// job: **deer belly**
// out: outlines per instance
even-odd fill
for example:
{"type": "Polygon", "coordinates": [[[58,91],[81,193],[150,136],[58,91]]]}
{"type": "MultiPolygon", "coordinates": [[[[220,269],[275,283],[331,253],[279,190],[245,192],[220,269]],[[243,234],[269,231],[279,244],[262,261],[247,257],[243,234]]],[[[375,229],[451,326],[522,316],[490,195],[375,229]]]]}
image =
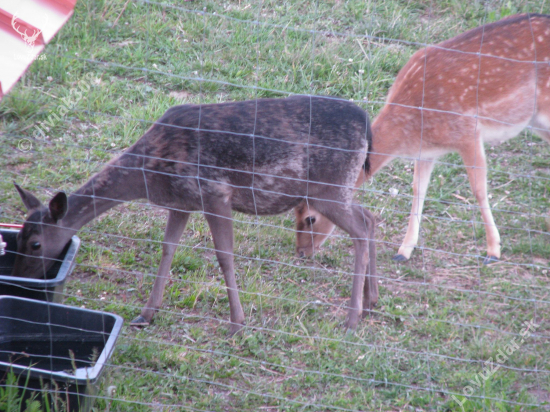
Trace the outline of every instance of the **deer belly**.
{"type": "Polygon", "coordinates": [[[550,117],[542,113],[538,113],[535,117],[534,124],[535,122],[536,128],[534,131],[536,133],[538,128],[539,129],[543,129],[543,131],[547,131],[550,130],[550,117]]]}
{"type": "Polygon", "coordinates": [[[299,204],[303,200],[304,196],[296,193],[283,193],[273,190],[267,191],[260,188],[243,188],[234,191],[231,200],[232,209],[239,212],[256,215],[274,215],[283,213],[291,209],[299,204]]]}
{"type": "Polygon", "coordinates": [[[530,118],[524,121],[512,124],[508,124],[493,122],[489,124],[484,124],[480,123],[478,126],[482,140],[486,143],[491,144],[496,144],[501,143],[519,135],[521,131],[527,127],[531,119],[530,118]]]}

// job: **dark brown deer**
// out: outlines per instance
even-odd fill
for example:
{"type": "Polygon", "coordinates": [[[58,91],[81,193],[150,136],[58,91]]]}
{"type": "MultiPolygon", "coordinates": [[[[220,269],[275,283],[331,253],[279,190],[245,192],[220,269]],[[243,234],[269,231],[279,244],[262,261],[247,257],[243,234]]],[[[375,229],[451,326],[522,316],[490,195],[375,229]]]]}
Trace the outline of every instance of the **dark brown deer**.
{"type": "MultiPolygon", "coordinates": [[[[409,259],[418,239],[422,211],[430,176],[436,159],[445,153],[458,152],[463,159],[474,195],[479,203],[487,238],[487,255],[483,263],[490,263],[501,258],[500,237],[491,212],[487,194],[487,167],[483,142],[496,144],[517,136],[524,128],[531,126],[534,133],[550,143],[550,15],[525,14],[510,17],[472,30],[444,42],[422,49],[415,53],[399,73],[389,93],[386,104],[373,123],[373,145],[369,155],[371,176],[397,156],[415,159],[413,183],[413,202],[406,236],[394,260],[403,261],[409,259]]],[[[333,230],[334,225],[319,213],[303,204],[296,209],[297,225],[297,254],[312,255],[333,230]]],[[[359,176],[357,187],[364,181],[365,176],[359,176]]]]}
{"type": "Polygon", "coordinates": [[[75,192],[68,197],[62,192],[56,194],[46,208],[32,193],[16,186],[30,213],[19,235],[17,255],[13,270],[13,276],[42,277],[73,235],[84,225],[121,202],[142,198],[169,210],[161,261],[150,298],[140,314],[132,323],[136,325],[148,324],[162,303],[163,293],[177,245],[192,211],[203,211],[211,231],[219,263],[224,275],[230,303],[230,334],[237,332],[246,320],[240,303],[234,270],[233,249],[232,210],[250,214],[265,215],[280,214],[306,201],[351,236],[355,250],[355,263],[351,301],[347,325],[351,329],[355,328],[363,309],[371,309],[378,297],[375,267],[374,219],[370,212],[352,202],[355,181],[361,167],[368,167],[367,151],[372,137],[367,113],[353,103],[329,98],[296,96],[285,99],[268,99],[224,104],[176,106],[170,109],[133,145],[75,192]]]}

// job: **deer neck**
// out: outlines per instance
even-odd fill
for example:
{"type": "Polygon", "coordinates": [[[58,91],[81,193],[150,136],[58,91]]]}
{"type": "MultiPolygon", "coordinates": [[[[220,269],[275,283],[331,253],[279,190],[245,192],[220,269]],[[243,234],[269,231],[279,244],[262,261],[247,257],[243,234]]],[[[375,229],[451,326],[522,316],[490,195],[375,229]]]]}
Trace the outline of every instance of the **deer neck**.
{"type": "Polygon", "coordinates": [[[142,170],[138,169],[124,167],[121,161],[109,163],[103,170],[98,173],[71,195],[68,198],[68,211],[62,221],[63,226],[77,231],[82,227],[108,210],[124,202],[146,197],[144,179],[142,170]]]}
{"type": "Polygon", "coordinates": [[[396,157],[407,153],[406,145],[410,143],[403,131],[407,129],[400,116],[395,114],[392,106],[387,104],[373,122],[372,127],[373,138],[372,147],[372,151],[369,155],[370,163],[370,176],[374,175],[383,167],[392,161],[396,157]]]}

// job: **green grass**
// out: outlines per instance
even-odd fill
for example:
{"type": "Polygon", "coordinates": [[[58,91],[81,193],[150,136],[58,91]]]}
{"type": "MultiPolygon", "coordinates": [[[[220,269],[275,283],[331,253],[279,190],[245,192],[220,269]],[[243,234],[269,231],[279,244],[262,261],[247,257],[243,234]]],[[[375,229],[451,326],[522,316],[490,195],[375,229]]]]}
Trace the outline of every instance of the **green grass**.
{"type": "MultiPolygon", "coordinates": [[[[433,173],[418,247],[411,261],[401,265],[390,261],[405,234],[411,198],[412,161],[396,159],[360,191],[356,198],[376,213],[381,298],[375,314],[361,322],[355,334],[346,335],[343,325],[351,289],[352,244],[340,230],[313,261],[294,258],[293,214],[263,218],[235,214],[235,263],[248,325],[241,336],[227,338],[229,304],[208,228],[202,216],[192,216],[175,257],[163,305],[152,326],[142,329],[124,328],[96,402],[96,411],[146,411],[197,410],[220,411],[463,411],[452,395],[461,400],[463,391],[484,369],[484,363],[519,332],[522,322],[537,317],[539,337],[529,337],[499,371],[481,385],[463,405],[465,411],[537,411],[547,409],[550,395],[548,334],[550,252],[548,230],[544,221],[550,207],[549,146],[527,133],[497,147],[487,147],[491,204],[502,237],[503,263],[486,268],[479,266],[485,249],[485,235],[460,157],[454,154],[441,158],[433,173]],[[116,386],[115,396],[106,396],[109,386],[116,386]],[[397,197],[389,196],[389,188],[399,189],[397,197]]],[[[25,211],[12,185],[13,179],[45,200],[60,189],[72,192],[110,159],[137,140],[164,111],[174,104],[229,101],[303,93],[338,96],[358,102],[375,117],[398,71],[421,44],[438,42],[477,26],[517,12],[550,12],[548,1],[359,1],[172,2],[161,5],[111,0],[77,2],[75,14],[45,49],[47,59],[36,61],[0,104],[0,201],[2,222],[21,222],[25,211]],[[60,98],[73,96],[71,109],[58,121],[50,122],[46,140],[34,134],[34,126],[59,112],[60,98]],[[21,139],[31,140],[32,151],[18,150],[21,139]],[[90,87],[78,100],[74,90],[90,87]]],[[[110,211],[81,230],[82,245],[75,270],[66,287],[66,304],[119,313],[127,322],[137,315],[149,295],[158,264],[166,216],[154,206],[132,203],[110,211]]]]}

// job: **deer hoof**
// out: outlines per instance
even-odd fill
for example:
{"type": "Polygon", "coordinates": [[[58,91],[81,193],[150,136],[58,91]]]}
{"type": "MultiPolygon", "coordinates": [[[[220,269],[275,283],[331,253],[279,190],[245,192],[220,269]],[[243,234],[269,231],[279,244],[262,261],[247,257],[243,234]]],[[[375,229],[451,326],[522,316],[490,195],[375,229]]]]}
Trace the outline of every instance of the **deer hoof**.
{"type": "Polygon", "coordinates": [[[488,265],[498,262],[499,260],[497,257],[493,256],[486,256],[483,261],[483,265],[487,266],[488,265]]]}
{"type": "Polygon", "coordinates": [[[408,260],[405,256],[400,254],[397,254],[392,257],[392,259],[393,261],[398,262],[404,262],[408,260]]]}
{"type": "Polygon", "coordinates": [[[346,328],[346,336],[351,336],[355,334],[355,329],[353,328],[346,328]]]}
{"type": "Polygon", "coordinates": [[[143,316],[141,316],[141,315],[137,317],[130,322],[130,325],[136,327],[142,327],[149,326],[150,322],[146,320],[143,316]]]}
{"type": "Polygon", "coordinates": [[[232,323],[229,330],[228,335],[230,337],[240,334],[241,334],[244,327],[244,325],[242,324],[238,324],[232,323]]]}
{"type": "Polygon", "coordinates": [[[354,313],[350,313],[347,320],[345,324],[345,327],[347,331],[346,334],[350,334],[350,331],[355,331],[356,328],[358,324],[361,314],[358,315],[354,310],[354,313]]]}
{"type": "Polygon", "coordinates": [[[370,305],[366,302],[363,303],[363,307],[362,318],[364,319],[374,314],[374,310],[377,305],[377,303],[370,304],[370,305]]]}

